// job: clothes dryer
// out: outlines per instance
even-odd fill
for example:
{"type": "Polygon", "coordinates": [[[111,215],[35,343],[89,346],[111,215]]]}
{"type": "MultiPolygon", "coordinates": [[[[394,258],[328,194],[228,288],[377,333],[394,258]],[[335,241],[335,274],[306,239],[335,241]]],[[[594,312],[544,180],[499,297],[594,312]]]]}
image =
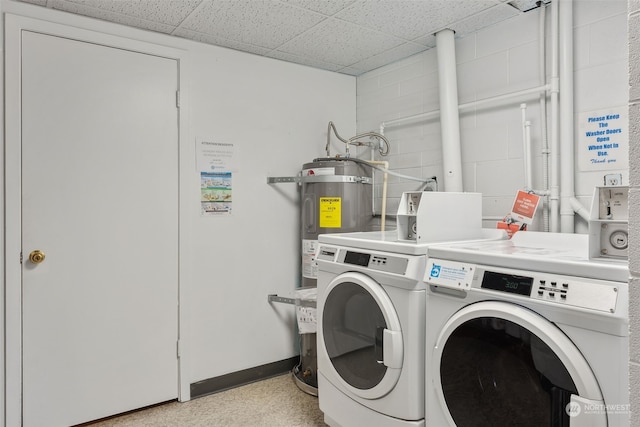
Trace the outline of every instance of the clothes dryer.
{"type": "Polygon", "coordinates": [[[588,235],[518,232],[510,241],[444,245],[431,248],[425,279],[428,284],[426,311],[426,425],[437,427],[565,426],[624,427],[629,425],[628,367],[628,265],[620,261],[589,261],[588,256],[588,235]]]}
{"type": "MultiPolygon", "coordinates": [[[[398,240],[396,231],[319,235],[318,264],[318,334],[318,391],[320,408],[324,413],[326,422],[331,426],[374,426],[397,427],[424,426],[424,373],[426,287],[423,281],[429,244],[398,240]]],[[[502,231],[478,229],[469,239],[493,240],[506,238],[502,231]]]]}

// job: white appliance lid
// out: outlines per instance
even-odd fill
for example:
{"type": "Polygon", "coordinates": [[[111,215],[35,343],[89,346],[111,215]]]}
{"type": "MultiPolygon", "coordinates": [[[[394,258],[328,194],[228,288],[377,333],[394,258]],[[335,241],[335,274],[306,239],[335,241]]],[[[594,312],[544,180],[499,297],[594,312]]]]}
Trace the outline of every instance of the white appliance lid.
{"type": "Polygon", "coordinates": [[[429,248],[436,244],[466,241],[488,241],[503,240],[507,238],[504,230],[490,229],[479,228],[476,233],[471,233],[466,239],[457,239],[447,242],[439,241],[418,243],[410,241],[398,240],[397,231],[393,230],[382,232],[378,231],[364,232],[357,232],[333,234],[321,234],[317,237],[320,243],[331,244],[360,249],[376,250],[409,255],[426,255],[429,248]]]}
{"type": "Polygon", "coordinates": [[[627,261],[609,259],[590,260],[588,235],[584,234],[556,233],[527,231],[516,233],[511,240],[484,242],[464,242],[435,245],[428,248],[430,257],[484,265],[544,272],[604,280],[627,282],[629,277],[627,261]]]}

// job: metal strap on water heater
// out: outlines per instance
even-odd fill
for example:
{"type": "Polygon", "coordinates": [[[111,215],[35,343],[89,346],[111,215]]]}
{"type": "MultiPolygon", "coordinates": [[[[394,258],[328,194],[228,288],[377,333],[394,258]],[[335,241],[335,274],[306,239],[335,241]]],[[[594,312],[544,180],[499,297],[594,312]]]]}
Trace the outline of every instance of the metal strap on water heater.
{"type": "Polygon", "coordinates": [[[290,182],[301,183],[353,183],[372,184],[372,178],[367,177],[340,175],[312,175],[308,176],[284,177],[267,177],[267,184],[290,182]]]}

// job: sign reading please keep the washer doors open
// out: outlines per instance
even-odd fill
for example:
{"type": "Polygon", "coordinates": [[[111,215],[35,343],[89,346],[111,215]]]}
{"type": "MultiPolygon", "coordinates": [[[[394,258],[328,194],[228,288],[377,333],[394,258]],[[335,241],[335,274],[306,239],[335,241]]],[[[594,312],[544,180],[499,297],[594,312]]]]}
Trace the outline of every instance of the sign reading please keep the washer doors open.
{"type": "Polygon", "coordinates": [[[609,170],[625,170],[629,168],[628,151],[628,127],[629,129],[627,107],[619,107],[603,110],[580,113],[578,123],[577,147],[578,152],[579,170],[584,171],[609,170]]]}

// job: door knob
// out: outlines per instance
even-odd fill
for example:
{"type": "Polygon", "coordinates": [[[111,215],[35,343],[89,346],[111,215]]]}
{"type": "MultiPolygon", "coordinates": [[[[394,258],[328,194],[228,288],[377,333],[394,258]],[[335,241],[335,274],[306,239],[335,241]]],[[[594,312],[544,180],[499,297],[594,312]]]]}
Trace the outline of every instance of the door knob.
{"type": "Polygon", "coordinates": [[[38,264],[44,261],[45,257],[45,253],[40,250],[35,250],[30,253],[29,258],[30,261],[35,264],[38,264]]]}

